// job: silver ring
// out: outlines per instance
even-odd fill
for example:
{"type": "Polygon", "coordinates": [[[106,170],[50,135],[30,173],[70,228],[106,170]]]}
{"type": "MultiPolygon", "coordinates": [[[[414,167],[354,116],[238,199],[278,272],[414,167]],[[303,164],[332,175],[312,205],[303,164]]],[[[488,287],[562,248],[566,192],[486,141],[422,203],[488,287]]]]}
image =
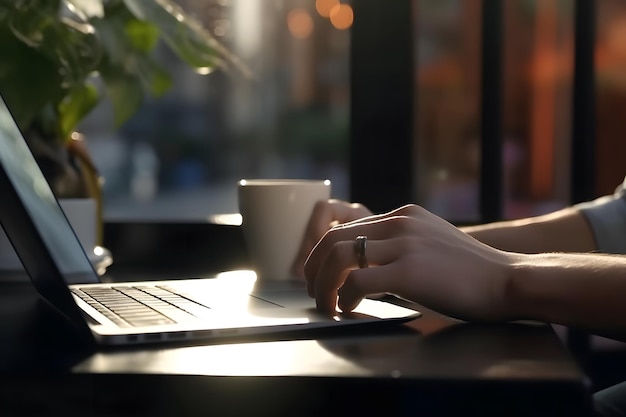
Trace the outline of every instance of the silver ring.
{"type": "Polygon", "coordinates": [[[361,235],[356,237],[355,242],[355,250],[357,258],[359,268],[368,268],[368,264],[366,256],[367,239],[368,240],[367,236],[361,235]]]}

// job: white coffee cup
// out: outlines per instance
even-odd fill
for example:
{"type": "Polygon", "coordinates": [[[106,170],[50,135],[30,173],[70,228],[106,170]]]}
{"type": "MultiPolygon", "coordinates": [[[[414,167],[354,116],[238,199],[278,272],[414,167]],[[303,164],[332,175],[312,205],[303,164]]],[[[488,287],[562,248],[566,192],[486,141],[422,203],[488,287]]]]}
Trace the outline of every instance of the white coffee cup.
{"type": "Polygon", "coordinates": [[[303,239],[306,228],[316,203],[331,198],[331,182],[327,180],[267,179],[241,179],[238,185],[239,208],[242,219],[242,230],[258,281],[293,280],[292,266],[303,239]]]}

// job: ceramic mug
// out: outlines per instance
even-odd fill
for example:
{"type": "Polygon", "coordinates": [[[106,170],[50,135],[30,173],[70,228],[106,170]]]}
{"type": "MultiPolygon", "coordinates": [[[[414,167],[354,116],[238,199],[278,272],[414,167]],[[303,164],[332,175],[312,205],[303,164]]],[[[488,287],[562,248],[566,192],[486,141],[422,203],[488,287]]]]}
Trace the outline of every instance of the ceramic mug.
{"type": "Polygon", "coordinates": [[[327,180],[267,179],[241,179],[238,185],[239,210],[242,217],[242,229],[244,237],[258,281],[293,280],[292,266],[302,241],[307,225],[316,203],[321,200],[329,200],[331,193],[331,182],[327,180]]]}

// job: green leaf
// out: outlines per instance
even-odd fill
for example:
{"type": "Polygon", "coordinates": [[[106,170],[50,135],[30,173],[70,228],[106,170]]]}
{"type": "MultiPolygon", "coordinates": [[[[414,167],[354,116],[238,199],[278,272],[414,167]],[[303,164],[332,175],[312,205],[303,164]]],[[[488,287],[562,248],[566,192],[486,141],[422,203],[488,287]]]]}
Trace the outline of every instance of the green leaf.
{"type": "Polygon", "coordinates": [[[148,59],[143,59],[138,64],[138,72],[142,81],[144,88],[150,92],[155,97],[159,97],[169,90],[173,84],[172,79],[169,73],[154,62],[148,59]]]}
{"type": "Polygon", "coordinates": [[[205,74],[216,67],[230,64],[249,73],[228,50],[219,43],[200,23],[184,12],[171,0],[0,0],[0,92],[12,109],[21,128],[26,129],[35,123],[44,127],[50,135],[69,134],[90,111],[98,100],[98,91],[86,83],[93,74],[100,74],[105,84],[105,92],[113,106],[116,126],[119,126],[131,117],[142,103],[145,94],[158,97],[171,87],[172,81],[168,73],[158,64],[153,53],[155,47],[161,39],[186,63],[205,74]]]}
{"type": "Polygon", "coordinates": [[[144,21],[136,20],[130,20],[125,26],[125,34],[133,48],[144,53],[148,53],[152,51],[158,43],[159,37],[159,29],[153,24],[144,21]]]}
{"type": "Polygon", "coordinates": [[[105,87],[107,95],[113,106],[115,126],[119,127],[124,123],[137,111],[143,102],[144,91],[140,80],[129,75],[113,69],[102,71],[102,77],[105,82],[105,87]]]}
{"type": "Polygon", "coordinates": [[[102,64],[104,66],[109,65],[109,63],[113,63],[117,65],[121,64],[128,55],[133,53],[133,49],[129,43],[125,28],[129,20],[134,18],[123,5],[115,3],[107,7],[103,18],[95,18],[90,20],[91,24],[95,27],[99,43],[104,52],[106,59],[102,64]]]}
{"type": "Polygon", "coordinates": [[[153,22],[160,30],[161,36],[170,48],[186,63],[205,72],[216,67],[231,64],[249,76],[250,71],[199,22],[181,8],[172,0],[124,0],[125,5],[138,19],[153,22]]]}
{"type": "Polygon", "coordinates": [[[101,57],[101,50],[93,33],[93,29],[87,21],[82,21],[80,15],[69,11],[61,11],[60,0],[43,1],[39,0],[22,0],[16,2],[6,16],[6,21],[0,22],[9,32],[7,36],[17,39],[26,46],[46,57],[57,66],[57,71],[62,77],[63,89],[71,88],[71,84],[84,82],[85,77],[89,74],[98,63],[101,57]]]}
{"type": "Polygon", "coordinates": [[[0,54],[3,58],[0,62],[0,92],[10,108],[19,126],[24,130],[28,127],[43,109],[47,105],[53,102],[64,94],[61,84],[62,80],[57,67],[54,62],[34,49],[27,46],[12,35],[6,27],[0,27],[0,54]]]}
{"type": "Polygon", "coordinates": [[[124,3],[109,3],[105,10],[105,17],[101,19],[97,18],[91,21],[96,29],[105,53],[105,57],[100,64],[98,70],[105,82],[107,95],[111,100],[115,116],[116,125],[121,126],[141,105],[145,93],[158,97],[170,88],[172,83],[170,76],[152,59],[152,51],[159,38],[158,28],[153,24],[140,21],[125,7],[124,3]]]}
{"type": "Polygon", "coordinates": [[[58,108],[59,122],[59,126],[62,137],[68,137],[75,129],[79,122],[95,107],[99,100],[98,92],[95,86],[89,83],[85,83],[74,88],[66,95],[60,103],[58,108]]]}

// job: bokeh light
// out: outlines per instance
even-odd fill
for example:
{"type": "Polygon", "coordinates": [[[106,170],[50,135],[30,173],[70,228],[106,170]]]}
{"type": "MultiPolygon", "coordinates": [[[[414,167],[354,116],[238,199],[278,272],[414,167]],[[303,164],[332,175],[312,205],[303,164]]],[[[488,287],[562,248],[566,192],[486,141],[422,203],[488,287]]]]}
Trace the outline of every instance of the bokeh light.
{"type": "Polygon", "coordinates": [[[330,20],[332,24],[336,29],[343,30],[350,28],[354,20],[354,15],[353,10],[351,6],[347,4],[337,4],[331,9],[330,14],[330,20]]]}
{"type": "Polygon", "coordinates": [[[299,39],[305,39],[309,37],[313,31],[314,24],[311,16],[306,10],[302,9],[293,9],[288,13],[287,20],[288,29],[293,37],[299,39]]]}
{"type": "Polygon", "coordinates": [[[329,18],[331,14],[331,10],[335,7],[339,5],[339,0],[316,0],[315,5],[317,11],[322,17],[329,18]]]}

